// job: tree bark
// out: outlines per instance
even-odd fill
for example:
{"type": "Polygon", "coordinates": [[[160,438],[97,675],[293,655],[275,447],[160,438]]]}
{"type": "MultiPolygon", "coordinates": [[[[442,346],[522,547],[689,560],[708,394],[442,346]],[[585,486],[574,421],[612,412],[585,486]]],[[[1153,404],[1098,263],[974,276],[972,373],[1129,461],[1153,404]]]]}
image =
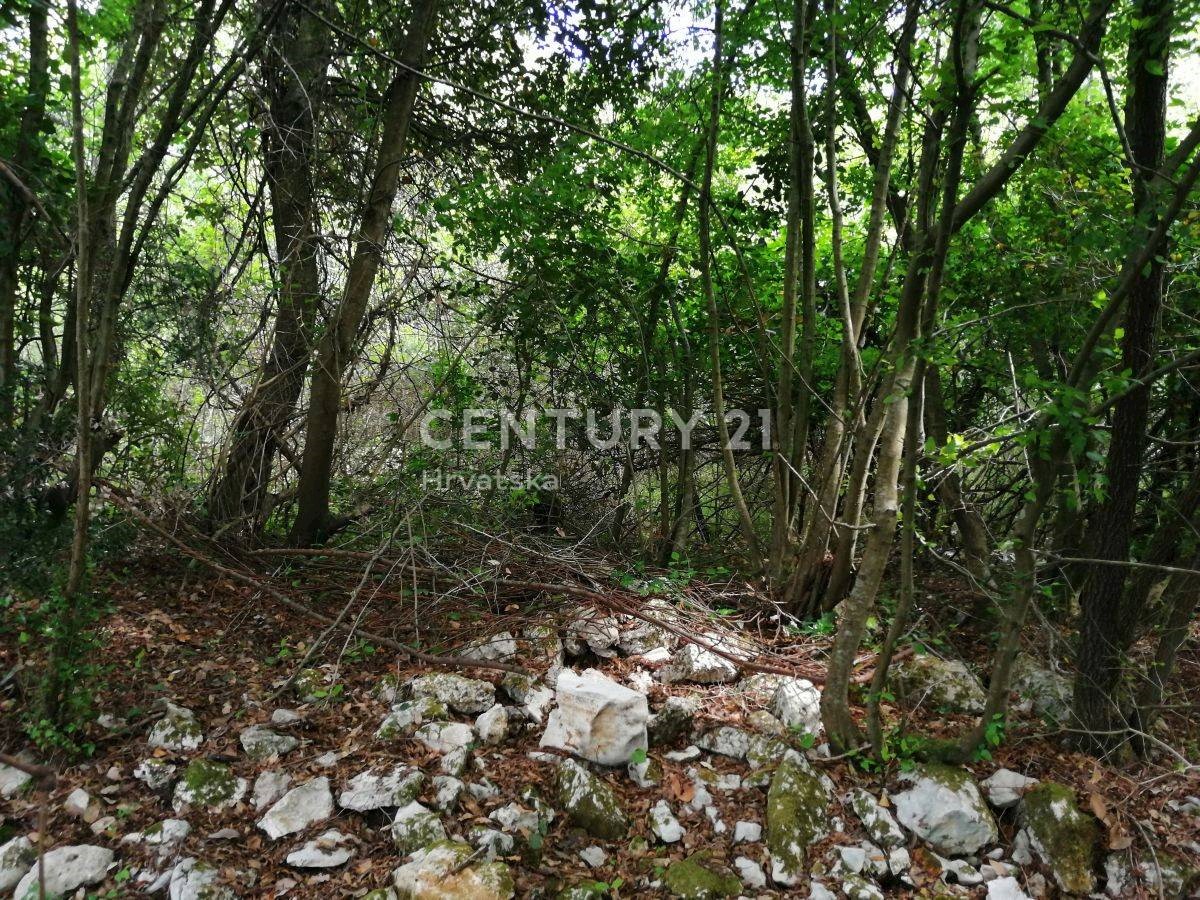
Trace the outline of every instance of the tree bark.
{"type": "Polygon", "coordinates": [[[298,510],[290,538],[298,546],[309,546],[322,538],[329,521],[329,497],[334,449],[341,401],[342,378],[351,360],[354,340],[368,303],[386,239],[420,79],[416,71],[423,66],[437,18],[438,0],[416,0],[399,55],[400,66],[389,87],[383,118],[383,131],[373,175],[341,301],[319,343],[313,372],[298,492],[298,510]]]}
{"type": "Polygon", "coordinates": [[[209,515],[214,528],[235,520],[260,521],[279,441],[304,387],[313,328],[321,291],[317,241],[318,217],[315,196],[315,156],[322,90],[331,52],[330,31],[322,18],[298,8],[279,25],[263,66],[269,94],[270,125],[264,137],[265,168],[271,197],[273,227],[279,273],[278,296],[271,346],[261,373],[232,425],[230,442],[222,473],[209,492],[209,515]]]}
{"type": "MultiPolygon", "coordinates": [[[[1131,631],[1131,618],[1141,613],[1121,603],[1128,570],[1124,566],[1096,565],[1091,569],[1080,598],[1081,614],[1078,671],[1074,689],[1074,710],[1083,730],[1082,745],[1097,752],[1111,748],[1120,738],[1111,734],[1120,721],[1114,698],[1121,672],[1121,658],[1127,647],[1123,636],[1131,631]]],[[[1132,173],[1136,227],[1149,235],[1158,224],[1159,199],[1150,185],[1163,162],[1166,127],[1166,87],[1173,8],[1173,0],[1138,0],[1134,13],[1143,26],[1132,30],[1129,47],[1129,91],[1125,113],[1125,125],[1136,169],[1132,173]]],[[[1121,396],[1115,406],[1105,468],[1109,493],[1091,521],[1096,543],[1091,555],[1102,560],[1127,560],[1144,461],[1151,386],[1142,384],[1121,396]]],[[[1122,367],[1138,380],[1153,369],[1164,282],[1163,255],[1159,252],[1133,275],[1122,341],[1122,367]]]]}

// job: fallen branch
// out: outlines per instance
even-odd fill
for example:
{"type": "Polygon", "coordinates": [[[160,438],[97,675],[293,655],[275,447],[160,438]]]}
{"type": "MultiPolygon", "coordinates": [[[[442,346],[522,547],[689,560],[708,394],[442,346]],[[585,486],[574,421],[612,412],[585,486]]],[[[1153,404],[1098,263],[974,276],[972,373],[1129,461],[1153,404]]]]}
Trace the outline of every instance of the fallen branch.
{"type": "MultiPolygon", "coordinates": [[[[111,484],[104,483],[97,486],[107,497],[144,527],[149,529],[186,555],[216,572],[233,580],[251,587],[269,596],[277,602],[298,613],[327,625],[337,625],[337,620],[299,602],[270,586],[246,574],[219,563],[183,542],[146,516],[116,490],[111,484]]],[[[412,660],[434,667],[448,669],[469,668],[510,672],[522,675],[530,675],[528,671],[518,666],[499,662],[425,653],[395,640],[343,622],[341,627],[360,638],[393,650],[412,660]]]]}

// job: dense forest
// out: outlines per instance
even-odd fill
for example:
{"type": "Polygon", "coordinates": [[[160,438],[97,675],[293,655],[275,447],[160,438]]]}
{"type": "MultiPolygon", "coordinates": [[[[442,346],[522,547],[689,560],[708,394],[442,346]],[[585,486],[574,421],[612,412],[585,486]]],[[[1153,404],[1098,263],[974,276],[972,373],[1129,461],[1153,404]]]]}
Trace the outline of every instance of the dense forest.
{"type": "Polygon", "coordinates": [[[370,897],[1193,896],[1200,886],[1200,7],[1186,0],[637,0],[410,0],[1,0],[0,16],[0,893],[5,896],[370,897]]]}

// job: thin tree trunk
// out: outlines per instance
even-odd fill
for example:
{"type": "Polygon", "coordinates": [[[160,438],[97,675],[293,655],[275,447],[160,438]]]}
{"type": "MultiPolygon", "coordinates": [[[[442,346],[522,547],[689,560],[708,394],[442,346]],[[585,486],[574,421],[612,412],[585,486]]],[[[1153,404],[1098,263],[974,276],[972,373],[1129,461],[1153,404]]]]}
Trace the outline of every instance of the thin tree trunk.
{"type": "Polygon", "coordinates": [[[390,222],[415,101],[421,78],[414,72],[423,66],[435,25],[439,0],[416,0],[398,58],[402,65],[391,82],[383,116],[383,129],[376,164],[341,301],[318,345],[306,422],[306,435],[298,489],[299,507],[290,538],[296,545],[307,546],[320,540],[329,522],[329,498],[333,458],[341,401],[342,378],[351,360],[353,343],[368,304],[390,222]]]}

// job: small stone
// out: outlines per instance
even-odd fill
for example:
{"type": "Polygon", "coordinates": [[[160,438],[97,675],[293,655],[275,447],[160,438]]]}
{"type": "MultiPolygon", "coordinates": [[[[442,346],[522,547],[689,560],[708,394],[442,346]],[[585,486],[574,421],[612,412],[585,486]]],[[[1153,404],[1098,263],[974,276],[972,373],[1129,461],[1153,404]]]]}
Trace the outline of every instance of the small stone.
{"type": "Polygon", "coordinates": [[[461,723],[453,723],[432,722],[422,726],[416,732],[414,737],[430,749],[437,753],[444,754],[456,749],[470,746],[476,737],[472,726],[461,723]]]}
{"type": "Polygon", "coordinates": [[[216,840],[220,841],[237,840],[241,838],[242,834],[238,829],[230,827],[226,827],[210,833],[206,836],[210,840],[216,840]]]}
{"type": "Polygon", "coordinates": [[[760,823],[749,821],[739,821],[735,823],[733,843],[751,842],[752,843],[761,841],[762,835],[762,827],[760,823]]]}
{"type": "Polygon", "coordinates": [[[903,847],[899,847],[892,850],[888,853],[887,862],[888,869],[891,874],[898,878],[910,869],[911,865],[911,856],[907,848],[903,847]]]}
{"type": "MultiPolygon", "coordinates": [[[[82,788],[75,788],[68,796],[64,802],[64,811],[77,818],[82,818],[86,820],[92,803],[92,799],[88,792],[82,788]]],[[[90,821],[94,821],[95,817],[94,815],[90,821]]]]}
{"type": "Polygon", "coordinates": [[[881,805],[871,793],[861,788],[853,788],[849,795],[850,804],[866,829],[873,842],[886,850],[892,850],[906,846],[906,839],[902,830],[889,810],[881,805]]]}
{"type": "Polygon", "coordinates": [[[192,858],[187,858],[180,861],[169,873],[168,900],[236,900],[237,895],[229,888],[219,884],[220,872],[216,867],[192,858]]]}
{"type": "Polygon", "coordinates": [[[997,770],[981,783],[988,800],[992,806],[1002,809],[1014,807],[1019,803],[1024,793],[1038,783],[1038,779],[1027,777],[1017,772],[1004,768],[997,770]]]}
{"type": "Polygon", "coordinates": [[[602,867],[607,863],[608,857],[604,850],[601,847],[593,845],[581,850],[578,855],[589,867],[596,868],[602,867]]]}
{"type": "Polygon", "coordinates": [[[117,819],[112,815],[101,817],[92,822],[89,827],[94,836],[99,836],[114,828],[117,823],[117,819]]]}
{"type": "Polygon", "coordinates": [[[360,812],[379,809],[400,807],[412,801],[420,791],[424,782],[424,776],[420,771],[401,764],[385,774],[379,774],[369,771],[363,772],[350,779],[338,797],[338,806],[360,812]]]}
{"type": "Polygon", "coordinates": [[[153,757],[142,760],[134,769],[133,774],[134,778],[143,782],[152,790],[163,790],[169,787],[173,779],[176,769],[174,765],[153,757]]]}
{"type": "Polygon", "coordinates": [[[253,803],[255,810],[260,811],[274,803],[287,791],[292,779],[288,773],[274,771],[264,771],[256,778],[253,789],[253,803]]]}
{"type": "Polygon", "coordinates": [[[44,868],[45,877],[44,890],[47,897],[68,895],[81,887],[98,884],[106,878],[108,869],[114,858],[114,852],[107,848],[90,845],[74,845],[55,848],[44,854],[42,867],[35,864],[18,883],[13,896],[19,898],[39,896],[39,871],[44,868]]]}
{"type": "Polygon", "coordinates": [[[861,847],[840,846],[836,848],[839,858],[835,866],[835,871],[841,874],[860,874],[866,866],[867,854],[861,847]]]}
{"type": "Polygon", "coordinates": [[[661,665],[669,661],[671,657],[671,650],[664,646],[659,646],[640,654],[636,654],[640,661],[648,665],[661,665]]]}
{"type": "Polygon", "coordinates": [[[649,743],[652,747],[670,745],[690,734],[698,706],[696,699],[685,697],[669,697],[659,711],[650,718],[647,724],[649,743]]]}
{"type": "Polygon", "coordinates": [[[640,788],[647,789],[655,787],[662,782],[662,767],[657,760],[648,757],[630,761],[627,768],[630,779],[640,788]]]}
{"type": "Polygon", "coordinates": [[[759,863],[746,857],[742,856],[737,858],[732,862],[743,883],[748,887],[755,889],[761,889],[766,887],[767,880],[764,871],[759,863]]]}
{"type": "Polygon", "coordinates": [[[669,805],[666,800],[659,800],[650,810],[650,829],[660,841],[668,844],[678,842],[683,836],[685,831],[673,814],[669,805]]]}
{"type": "Polygon", "coordinates": [[[452,673],[438,673],[415,678],[412,683],[412,699],[431,698],[440,702],[458,713],[476,715],[490,708],[495,702],[495,686],[488,682],[472,679],[452,673]]]}
{"type": "Polygon", "coordinates": [[[298,739],[289,735],[281,735],[261,725],[252,725],[241,731],[239,738],[242,748],[250,758],[258,760],[281,756],[294,749],[299,743],[298,739]]]}
{"type": "Polygon", "coordinates": [[[611,658],[617,655],[615,648],[621,638],[616,620],[610,617],[584,617],[577,620],[568,627],[563,646],[567,653],[572,656],[581,656],[588,650],[602,658],[611,658]]]}
{"type": "Polygon", "coordinates": [[[439,817],[418,802],[414,801],[397,810],[391,826],[391,834],[398,852],[408,854],[434,843],[446,839],[446,833],[439,817]]]}
{"type": "Polygon", "coordinates": [[[701,749],[693,744],[679,751],[666,752],[663,757],[672,762],[684,763],[693,761],[699,758],[702,754],[701,749]]]}
{"type": "Polygon", "coordinates": [[[842,889],[848,900],[884,900],[884,896],[881,890],[873,883],[861,875],[849,875],[843,880],[842,889]]]}
{"type": "Polygon", "coordinates": [[[331,868],[343,865],[354,855],[353,847],[348,846],[351,838],[337,830],[328,830],[315,839],[292,851],[286,856],[286,864],[299,868],[331,868]]]}
{"type": "Polygon", "coordinates": [[[148,734],[148,741],[151,746],[177,752],[195,751],[203,742],[203,734],[194,713],[189,709],[167,701],[165,714],[151,728],[148,734]]]}
{"type": "Polygon", "coordinates": [[[329,751],[313,759],[313,763],[317,766],[324,768],[331,768],[337,766],[342,758],[342,754],[340,754],[336,751],[329,751]]]}
{"type": "Polygon", "coordinates": [[[961,859],[948,859],[933,853],[934,857],[942,869],[942,878],[948,884],[957,884],[965,886],[974,886],[983,882],[983,875],[973,866],[961,859]]]}
{"type": "Polygon", "coordinates": [[[1029,655],[1020,652],[1014,661],[1011,676],[1011,688],[1031,703],[1033,711],[1039,716],[1053,722],[1065,723],[1069,721],[1072,713],[1073,691],[1071,679],[1046,667],[1029,655]]]}
{"type": "Polygon", "coordinates": [[[809,900],[838,900],[838,897],[827,888],[820,881],[812,880],[810,884],[809,900]]]}
{"type": "Polygon", "coordinates": [[[728,683],[736,680],[738,676],[738,669],[732,662],[696,644],[689,644],[676,652],[669,663],[659,670],[658,677],[665,683],[685,681],[702,684],[728,683]]]}
{"type": "Polygon", "coordinates": [[[438,700],[427,697],[416,700],[405,701],[394,704],[376,731],[376,737],[381,740],[390,740],[410,736],[422,723],[445,720],[449,714],[447,707],[438,700]]]}
{"type": "Polygon", "coordinates": [[[450,750],[443,755],[440,761],[440,767],[443,773],[455,777],[463,776],[469,765],[471,757],[471,750],[469,746],[460,746],[450,750]]]}
{"type": "Polygon", "coordinates": [[[475,728],[481,740],[486,744],[495,746],[501,744],[507,736],[509,731],[509,717],[506,708],[500,704],[495,704],[491,708],[480,714],[475,723],[475,728]]]}
{"type": "Polygon", "coordinates": [[[258,826],[273,840],[301,831],[316,823],[329,818],[333,811],[333,799],[328,778],[322,776],[310,780],[290,790],[279,799],[258,822],[258,826]]]}

